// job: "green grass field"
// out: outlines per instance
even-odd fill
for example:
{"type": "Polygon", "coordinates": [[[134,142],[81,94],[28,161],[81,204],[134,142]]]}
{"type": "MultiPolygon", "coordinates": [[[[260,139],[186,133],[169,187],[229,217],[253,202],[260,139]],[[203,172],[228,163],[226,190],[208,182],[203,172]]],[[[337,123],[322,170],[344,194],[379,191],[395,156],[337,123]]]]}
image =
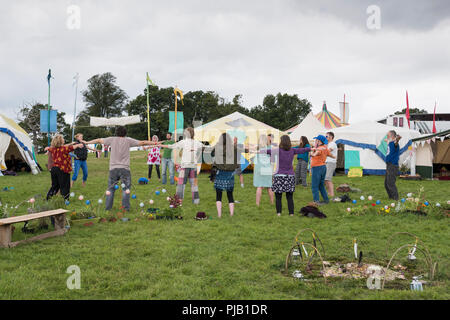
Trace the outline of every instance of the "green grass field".
{"type": "MultiPolygon", "coordinates": [[[[422,217],[410,214],[349,216],[344,210],[350,205],[335,203],[321,207],[328,219],[310,219],[297,214],[293,217],[287,216],[287,204],[283,198],[283,215],[278,218],[266,194],[259,209],[255,206],[255,189],[252,184],[253,174],[245,174],[245,189],[236,184],[235,197],[237,201],[235,217],[229,218],[226,202],[222,220],[217,219],[214,189],[206,174],[200,174],[200,205],[196,207],[190,203],[190,189],[187,185],[183,221],[164,221],[134,220],[139,214],[139,201],[153,199],[156,207],[167,206],[166,195],[156,196],[153,192],[158,185],[157,179],[153,179],[149,185],[137,185],[138,178],[147,175],[146,158],[144,152],[133,152],[132,157],[132,176],[138,198],[132,201],[132,209],[129,215],[131,222],[97,223],[88,227],[81,224],[74,225],[66,235],[8,249],[0,249],[0,299],[449,299],[449,219],[432,216],[422,217]],[[414,233],[426,243],[434,260],[439,262],[439,269],[434,282],[421,292],[409,291],[409,279],[399,289],[373,290],[367,289],[365,280],[345,280],[300,282],[283,274],[284,261],[296,234],[301,228],[312,228],[318,233],[326,248],[326,261],[353,261],[352,238],[357,238],[364,253],[365,261],[387,264],[386,248],[388,238],[392,233],[403,231],[414,233]],[[81,290],[70,290],[66,288],[67,269],[72,264],[81,268],[81,290]],[[205,221],[194,221],[196,211],[205,211],[212,219],[205,221]]],[[[45,195],[50,185],[50,176],[47,171],[36,176],[21,174],[16,177],[0,177],[0,187],[15,187],[9,192],[0,192],[1,203],[13,205],[38,194],[45,195]]],[[[106,159],[98,159],[89,157],[89,178],[86,188],[81,187],[81,176],[72,191],[89,199],[97,206],[97,200],[103,195],[107,185],[108,163],[106,159]]],[[[450,199],[449,183],[444,181],[398,181],[397,185],[402,198],[409,192],[416,193],[421,185],[425,188],[426,200],[445,203],[450,199]]],[[[349,178],[337,175],[334,184],[349,183],[362,190],[364,196],[372,195],[388,204],[382,177],[349,178]]],[[[312,200],[311,190],[300,187],[295,192],[295,212],[312,200]]],[[[71,199],[70,210],[82,210],[87,206],[79,200],[71,199]]],[[[16,226],[14,239],[26,237],[20,232],[21,224],[16,226]]],[[[120,198],[116,194],[115,207],[119,212],[120,198]]],[[[404,243],[399,239],[389,245],[398,246],[404,243]]],[[[168,185],[167,190],[173,194],[176,187],[168,185]]],[[[20,213],[25,213],[28,204],[21,207],[20,213]]],[[[46,161],[41,155],[40,162],[43,166],[46,161]]]]}

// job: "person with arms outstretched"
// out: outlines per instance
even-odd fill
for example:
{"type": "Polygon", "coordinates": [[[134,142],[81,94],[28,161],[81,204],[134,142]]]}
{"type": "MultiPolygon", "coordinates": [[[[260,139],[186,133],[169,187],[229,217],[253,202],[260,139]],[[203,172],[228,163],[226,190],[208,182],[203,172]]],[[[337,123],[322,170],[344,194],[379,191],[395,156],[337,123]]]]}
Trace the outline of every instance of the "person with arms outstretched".
{"type": "Polygon", "coordinates": [[[116,136],[112,137],[95,139],[87,142],[83,141],[86,144],[108,144],[111,148],[109,166],[109,171],[108,186],[106,198],[106,210],[111,210],[113,205],[114,199],[115,186],[120,180],[126,186],[122,191],[122,205],[125,211],[129,211],[130,207],[130,194],[129,190],[131,186],[130,157],[130,148],[139,146],[152,145],[157,143],[150,141],[140,141],[126,136],[128,130],[123,126],[116,127],[116,136]]]}

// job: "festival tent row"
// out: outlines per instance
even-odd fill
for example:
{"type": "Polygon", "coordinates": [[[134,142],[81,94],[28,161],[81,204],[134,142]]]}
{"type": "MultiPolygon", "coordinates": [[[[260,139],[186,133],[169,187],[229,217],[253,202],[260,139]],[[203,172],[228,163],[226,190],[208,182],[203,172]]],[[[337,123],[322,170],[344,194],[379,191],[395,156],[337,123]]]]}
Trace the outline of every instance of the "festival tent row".
{"type": "Polygon", "coordinates": [[[274,141],[279,141],[281,134],[279,130],[238,112],[235,112],[231,114],[195,128],[195,134],[194,139],[203,142],[207,142],[211,145],[214,145],[218,140],[221,134],[227,132],[232,138],[237,137],[238,143],[245,144],[250,144],[257,145],[259,135],[263,134],[267,135],[271,133],[274,137],[274,141]]]}
{"type": "MultiPolygon", "coordinates": [[[[215,120],[195,128],[194,139],[210,145],[215,145],[222,133],[228,133],[233,138],[237,138],[237,142],[240,144],[249,145],[257,145],[259,136],[264,135],[272,134],[274,141],[279,141],[282,133],[277,129],[238,112],[235,112],[231,114],[215,120]]],[[[252,155],[248,153],[244,153],[242,156],[240,161],[242,170],[248,167],[251,168],[252,155]]],[[[203,171],[210,169],[210,165],[203,163],[201,167],[203,171]]]]}
{"type": "MultiPolygon", "coordinates": [[[[332,130],[335,135],[335,142],[344,146],[344,167],[346,171],[351,167],[362,167],[363,174],[376,175],[385,175],[386,162],[387,144],[384,140],[388,131],[394,130],[403,138],[399,141],[400,153],[399,166],[403,164],[408,165],[414,155],[414,151],[412,147],[412,140],[420,136],[420,132],[406,128],[390,126],[371,121],[366,121],[342,127],[332,130]]],[[[429,155],[429,151],[425,150],[420,151],[429,155]]]]}
{"type": "Polygon", "coordinates": [[[9,169],[5,163],[13,158],[23,161],[29,166],[33,174],[37,174],[40,172],[33,155],[33,146],[32,141],[25,130],[18,125],[15,121],[9,118],[4,115],[0,114],[0,169],[4,171],[9,169]]]}
{"type": "Polygon", "coordinates": [[[413,146],[416,150],[416,157],[412,159],[412,164],[415,165],[417,173],[424,178],[433,178],[433,166],[450,168],[450,130],[446,130],[441,132],[429,135],[422,135],[412,140],[413,142],[413,146]]]}
{"type": "MultiPolygon", "coordinates": [[[[312,111],[303,121],[308,120],[303,126],[307,123],[313,126],[313,128],[317,127],[317,123],[311,123],[314,122],[311,118],[314,117],[320,125],[320,127],[327,129],[333,129],[342,126],[341,119],[333,113],[328,110],[324,100],[322,111],[315,115],[312,114],[312,111]]],[[[305,132],[304,127],[298,130],[299,124],[298,124],[286,130],[285,133],[291,136],[291,139],[298,140],[300,137],[302,135],[309,137],[309,136],[305,134],[298,135],[298,131],[305,132]],[[292,132],[296,131],[297,129],[297,134],[292,136],[292,132]]]]}
{"type": "Polygon", "coordinates": [[[316,117],[311,111],[303,120],[300,124],[296,126],[294,130],[289,134],[291,140],[296,142],[300,140],[301,136],[306,136],[310,140],[311,140],[318,135],[326,132],[327,130],[316,117]]]}

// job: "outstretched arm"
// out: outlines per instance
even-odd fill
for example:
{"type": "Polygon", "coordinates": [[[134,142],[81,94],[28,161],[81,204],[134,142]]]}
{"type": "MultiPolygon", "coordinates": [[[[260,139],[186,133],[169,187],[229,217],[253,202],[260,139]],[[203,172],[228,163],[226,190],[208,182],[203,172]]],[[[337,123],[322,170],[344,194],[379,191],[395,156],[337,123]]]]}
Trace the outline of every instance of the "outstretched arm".
{"type": "MultiPolygon", "coordinates": [[[[98,138],[98,139],[91,140],[86,142],[87,141],[82,141],[83,143],[88,144],[104,144],[104,142],[102,138],[98,138]]],[[[97,151],[96,149],[95,151],[97,151]]]]}
{"type": "Polygon", "coordinates": [[[139,141],[138,144],[140,146],[155,145],[159,143],[157,142],[155,142],[147,140],[141,140],[143,141],[139,141]]]}
{"type": "Polygon", "coordinates": [[[291,149],[295,150],[294,151],[294,154],[300,154],[308,152],[312,149],[308,147],[307,148],[303,148],[295,147],[291,149]]]}

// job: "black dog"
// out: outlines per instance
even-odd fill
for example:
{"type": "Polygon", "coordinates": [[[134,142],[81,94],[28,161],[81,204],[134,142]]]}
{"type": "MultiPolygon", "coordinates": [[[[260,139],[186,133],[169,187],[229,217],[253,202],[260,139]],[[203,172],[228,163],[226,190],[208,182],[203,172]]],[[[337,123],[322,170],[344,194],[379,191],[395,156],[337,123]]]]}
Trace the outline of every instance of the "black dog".
{"type": "Polygon", "coordinates": [[[304,216],[312,218],[316,217],[322,219],[327,217],[324,213],[320,212],[316,207],[312,206],[306,206],[302,208],[301,207],[300,213],[304,216]]]}

